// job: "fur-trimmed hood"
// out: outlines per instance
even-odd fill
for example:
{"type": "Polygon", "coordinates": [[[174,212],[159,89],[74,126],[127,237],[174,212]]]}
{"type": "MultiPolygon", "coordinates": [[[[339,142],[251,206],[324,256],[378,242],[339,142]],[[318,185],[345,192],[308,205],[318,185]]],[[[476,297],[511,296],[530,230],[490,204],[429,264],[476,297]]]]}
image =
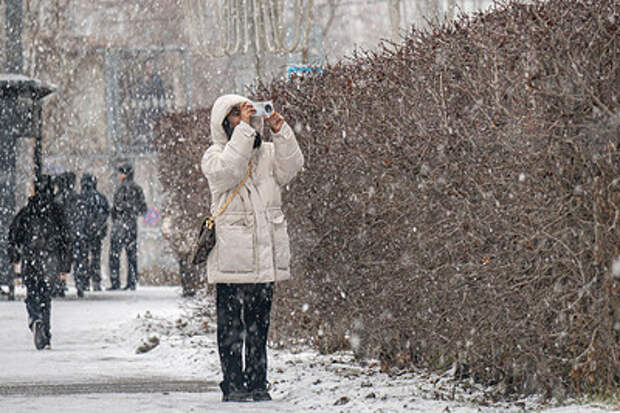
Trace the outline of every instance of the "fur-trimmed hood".
{"type": "MultiPolygon", "coordinates": [[[[249,99],[239,95],[230,94],[221,96],[214,102],[211,112],[211,120],[210,124],[211,132],[211,138],[214,143],[225,145],[228,141],[228,138],[223,128],[222,123],[233,107],[241,103],[249,100],[249,99]]],[[[257,116],[251,118],[250,124],[257,132],[262,133],[264,122],[262,117],[257,116]]]]}

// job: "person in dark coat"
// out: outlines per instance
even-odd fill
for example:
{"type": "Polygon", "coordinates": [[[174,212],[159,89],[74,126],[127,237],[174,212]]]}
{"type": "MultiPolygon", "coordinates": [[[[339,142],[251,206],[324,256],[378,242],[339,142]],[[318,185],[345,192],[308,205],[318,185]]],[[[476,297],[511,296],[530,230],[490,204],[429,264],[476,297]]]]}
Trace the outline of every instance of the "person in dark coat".
{"type": "Polygon", "coordinates": [[[107,221],[109,214],[109,204],[105,196],[97,190],[97,179],[93,174],[85,173],[80,180],[81,189],[77,222],[76,220],[77,231],[76,254],[77,258],[76,279],[80,281],[79,291],[88,291],[92,281],[92,291],[101,291],[101,249],[102,241],[107,233],[107,221]]]}
{"type": "MultiPolygon", "coordinates": [[[[62,205],[59,194],[64,191],[64,185],[65,187],[64,178],[62,175],[51,175],[49,177],[50,183],[52,187],[52,191],[55,201],[61,205],[62,205]]],[[[64,297],[67,289],[66,286],[66,281],[61,279],[57,277],[51,281],[51,293],[52,297],[64,297]]]]}
{"type": "Polygon", "coordinates": [[[70,269],[72,257],[72,241],[71,232],[62,207],[54,201],[52,185],[50,177],[45,175],[35,183],[35,194],[30,197],[26,206],[20,210],[10,225],[8,238],[9,240],[8,253],[11,261],[16,267],[21,261],[23,281],[27,289],[27,297],[25,301],[28,314],[28,325],[34,335],[35,347],[40,350],[44,348],[51,348],[51,292],[52,282],[58,275],[65,276],[70,269]]]}
{"type": "MultiPolygon", "coordinates": [[[[62,207],[71,231],[72,237],[74,243],[73,250],[72,270],[78,297],[83,297],[83,292],[82,285],[85,283],[79,277],[77,269],[79,263],[77,257],[79,237],[78,235],[79,227],[78,223],[80,210],[82,209],[80,194],[75,190],[76,182],[76,174],[72,172],[65,172],[59,176],[58,192],[56,195],[56,200],[62,207]]],[[[64,296],[66,289],[66,280],[61,280],[59,285],[54,289],[54,295],[64,296]]]]}
{"type": "Polygon", "coordinates": [[[124,289],[136,290],[138,278],[137,257],[137,218],[147,212],[147,207],[142,188],[133,181],[133,168],[129,165],[124,165],[119,168],[119,179],[121,183],[114,194],[112,210],[111,209],[112,224],[109,263],[111,285],[110,290],[120,290],[120,256],[123,248],[125,249],[128,262],[128,268],[127,283],[124,289]]]}
{"type": "Polygon", "coordinates": [[[136,124],[138,134],[151,135],[154,124],[157,119],[166,108],[166,94],[163,82],[156,70],[154,60],[150,58],[144,62],[144,74],[137,86],[136,95],[136,99],[138,103],[139,111],[136,124]]]}

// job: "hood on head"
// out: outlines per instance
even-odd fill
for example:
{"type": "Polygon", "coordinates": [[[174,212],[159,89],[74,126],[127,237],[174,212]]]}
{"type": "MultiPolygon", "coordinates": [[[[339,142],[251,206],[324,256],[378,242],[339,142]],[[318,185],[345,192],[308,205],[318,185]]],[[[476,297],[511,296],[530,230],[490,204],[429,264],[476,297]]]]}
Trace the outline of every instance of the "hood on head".
{"type": "MultiPolygon", "coordinates": [[[[222,128],[222,123],[233,107],[241,103],[249,100],[249,99],[239,95],[230,94],[218,97],[212,106],[210,123],[211,129],[211,138],[214,143],[225,145],[228,141],[228,139],[223,127],[222,128]]],[[[252,117],[250,123],[255,130],[262,134],[263,124],[263,117],[252,117]]]]}
{"type": "Polygon", "coordinates": [[[76,174],[73,172],[66,172],[62,174],[62,175],[65,182],[65,189],[69,190],[73,190],[75,188],[76,180],[76,174]]]}
{"type": "Polygon", "coordinates": [[[133,180],[134,173],[133,168],[131,164],[124,164],[118,167],[118,172],[126,176],[125,180],[129,181],[133,180]]]}
{"type": "Polygon", "coordinates": [[[97,181],[96,177],[93,175],[88,173],[84,173],[82,177],[80,182],[80,186],[82,190],[89,189],[96,189],[97,181]]]}
{"type": "Polygon", "coordinates": [[[62,174],[55,175],[50,177],[52,186],[54,189],[55,194],[59,195],[63,195],[67,193],[71,189],[70,186],[68,173],[60,173],[62,174]]]}
{"type": "Polygon", "coordinates": [[[51,174],[50,179],[54,194],[57,195],[65,192],[65,183],[63,178],[62,175],[52,175],[51,174]]]}
{"type": "Polygon", "coordinates": [[[35,196],[41,198],[51,198],[53,195],[52,177],[48,175],[42,175],[39,180],[35,178],[34,187],[35,196]]]}

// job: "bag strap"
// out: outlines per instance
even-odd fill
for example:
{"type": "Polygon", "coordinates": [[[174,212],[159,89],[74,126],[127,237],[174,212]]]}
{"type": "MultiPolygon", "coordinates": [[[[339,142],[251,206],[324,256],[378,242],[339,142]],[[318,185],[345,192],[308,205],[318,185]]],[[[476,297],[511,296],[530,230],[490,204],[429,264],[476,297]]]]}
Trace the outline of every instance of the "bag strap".
{"type": "Polygon", "coordinates": [[[244,185],[248,178],[251,172],[253,164],[253,161],[250,161],[248,169],[242,181],[222,206],[219,210],[214,216],[210,216],[206,219],[204,224],[208,229],[212,229],[215,219],[222,215],[225,211],[234,198],[240,191],[244,185]]]}

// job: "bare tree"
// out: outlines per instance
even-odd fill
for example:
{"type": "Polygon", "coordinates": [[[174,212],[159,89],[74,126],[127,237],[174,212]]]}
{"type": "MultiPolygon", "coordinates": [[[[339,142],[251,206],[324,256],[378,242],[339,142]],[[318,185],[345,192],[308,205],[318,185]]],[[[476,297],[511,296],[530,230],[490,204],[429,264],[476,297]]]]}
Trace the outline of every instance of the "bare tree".
{"type": "Polygon", "coordinates": [[[456,16],[457,0],[448,0],[447,4],[447,8],[446,15],[449,20],[453,20],[456,16]]]}
{"type": "Polygon", "coordinates": [[[391,32],[391,39],[394,41],[398,41],[400,34],[400,25],[401,21],[400,10],[400,0],[389,0],[388,4],[391,32]]]}
{"type": "MultiPolygon", "coordinates": [[[[79,74],[86,58],[93,52],[84,46],[84,39],[70,35],[71,13],[69,2],[37,0],[25,0],[24,5],[24,32],[23,39],[24,61],[24,73],[30,77],[39,78],[55,85],[63,92],[56,95],[49,105],[50,109],[45,113],[46,137],[45,142],[48,150],[66,152],[68,148],[58,140],[62,137],[82,137],[84,127],[76,121],[79,109],[72,102],[81,96],[83,88],[79,84],[79,74]]],[[[70,146],[79,152],[81,147],[90,144],[83,139],[76,141],[77,145],[70,146]]]]}
{"type": "Polygon", "coordinates": [[[324,24],[322,32],[322,37],[323,39],[327,37],[335,18],[337,9],[341,3],[341,0],[327,0],[326,5],[328,9],[328,16],[324,24]]]}

